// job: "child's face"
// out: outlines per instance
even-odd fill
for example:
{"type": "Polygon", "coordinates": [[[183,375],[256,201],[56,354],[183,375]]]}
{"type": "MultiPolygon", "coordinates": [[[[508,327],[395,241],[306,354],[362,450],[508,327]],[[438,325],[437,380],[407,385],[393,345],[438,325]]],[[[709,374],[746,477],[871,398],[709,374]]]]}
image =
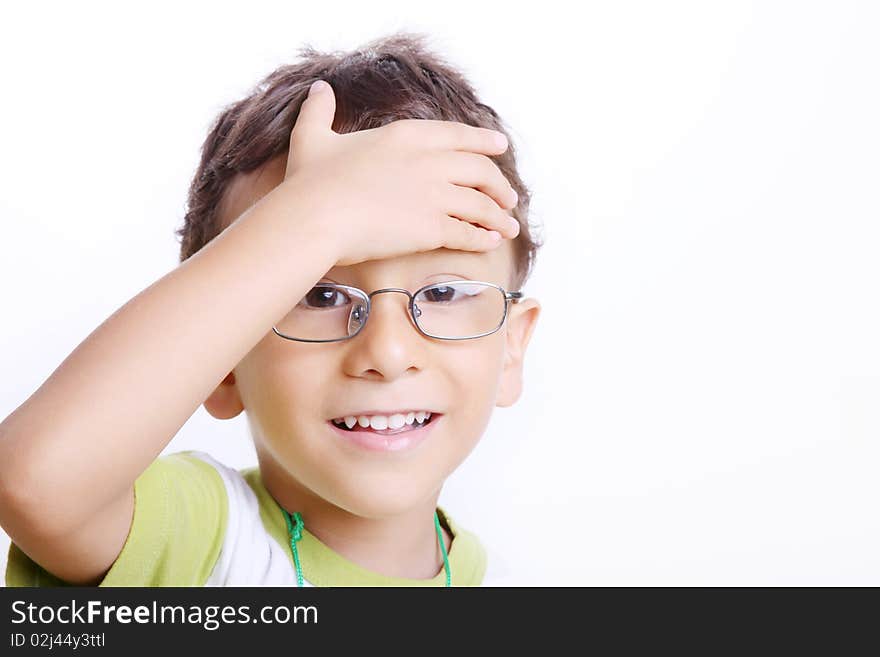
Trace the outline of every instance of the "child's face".
{"type": "MultiPolygon", "coordinates": [[[[493,334],[475,339],[453,341],[428,338],[417,331],[408,313],[408,298],[400,293],[375,294],[367,323],[355,337],[340,342],[306,343],[282,339],[270,329],[204,403],[207,410],[219,418],[230,418],[246,410],[265,483],[269,489],[307,491],[357,516],[384,517],[402,513],[430,499],[476,445],[487,426],[494,406],[511,406],[520,396],[523,356],[541,308],[533,298],[510,304],[505,324],[493,334]],[[435,410],[442,414],[424,441],[400,451],[370,451],[341,436],[329,420],[366,409],[398,409],[435,410]]],[[[482,253],[442,249],[331,269],[321,280],[358,287],[368,293],[387,286],[413,291],[429,283],[460,278],[491,282],[508,290],[512,266],[512,242],[507,240],[497,249],[482,253]]],[[[239,176],[229,191],[224,213],[227,224],[283,180],[284,157],[267,164],[260,175],[239,176]]]]}

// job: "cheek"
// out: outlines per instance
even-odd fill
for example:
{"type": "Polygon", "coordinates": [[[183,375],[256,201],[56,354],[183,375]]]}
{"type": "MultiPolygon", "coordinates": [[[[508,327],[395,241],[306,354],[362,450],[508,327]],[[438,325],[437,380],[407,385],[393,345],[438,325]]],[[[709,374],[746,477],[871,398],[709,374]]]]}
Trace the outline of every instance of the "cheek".
{"type": "Polygon", "coordinates": [[[505,336],[500,332],[471,341],[463,341],[463,347],[454,354],[450,354],[441,361],[454,374],[459,384],[471,389],[477,389],[490,392],[501,373],[505,352],[505,336]]]}
{"type": "Polygon", "coordinates": [[[491,415],[500,383],[504,353],[504,341],[496,339],[497,333],[475,341],[457,354],[455,359],[446,359],[444,367],[446,373],[450,378],[448,385],[453,394],[450,419],[453,419],[456,426],[456,433],[469,442],[481,435],[487,424],[491,415]],[[482,344],[478,344],[482,340],[486,341],[482,344]]]}
{"type": "Polygon", "coordinates": [[[246,365],[242,363],[241,371],[242,375],[239,387],[245,409],[251,414],[273,423],[283,423],[288,427],[293,423],[305,420],[308,414],[314,421],[314,413],[324,407],[326,400],[326,392],[331,371],[324,358],[314,351],[309,352],[296,345],[289,349],[273,344],[271,348],[256,350],[249,355],[246,365]],[[303,376],[302,372],[309,372],[308,376],[303,376]]]}

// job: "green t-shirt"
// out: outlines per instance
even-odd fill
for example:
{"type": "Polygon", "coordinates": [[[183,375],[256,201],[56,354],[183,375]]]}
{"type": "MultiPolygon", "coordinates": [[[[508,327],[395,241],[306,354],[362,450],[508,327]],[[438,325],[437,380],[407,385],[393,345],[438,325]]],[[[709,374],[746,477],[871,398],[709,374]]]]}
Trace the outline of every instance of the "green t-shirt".
{"type": "MultiPolygon", "coordinates": [[[[284,513],[263,485],[257,466],[239,471],[224,465],[203,452],[187,451],[162,456],[154,461],[135,482],[135,506],[131,527],[123,548],[99,586],[296,586],[296,575],[284,513]]],[[[422,580],[391,577],[367,570],[337,553],[304,528],[302,539],[296,543],[305,586],[445,586],[445,567],[432,579],[422,580]]],[[[453,586],[476,586],[482,584],[487,567],[487,553],[475,535],[458,526],[443,509],[437,507],[438,517],[453,538],[447,555],[453,586]]],[[[6,586],[65,586],[69,585],[41,567],[13,543],[9,549],[6,576],[6,586]]]]}

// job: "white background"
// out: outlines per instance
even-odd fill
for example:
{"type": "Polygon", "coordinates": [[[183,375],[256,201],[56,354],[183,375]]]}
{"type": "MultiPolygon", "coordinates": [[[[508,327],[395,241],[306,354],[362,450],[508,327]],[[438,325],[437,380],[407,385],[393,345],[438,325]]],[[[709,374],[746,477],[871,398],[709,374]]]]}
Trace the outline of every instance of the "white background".
{"type": "MultiPolygon", "coordinates": [[[[459,66],[512,129],[526,183],[534,190],[532,221],[543,224],[546,243],[525,293],[542,301],[543,312],[527,356],[525,391],[516,407],[498,409],[482,442],[444,489],[440,504],[520,570],[523,584],[632,585],[880,585],[880,409],[880,311],[878,307],[880,232],[880,100],[878,80],[880,13],[872,2],[600,3],[438,3],[435,9],[405,1],[370,3],[151,3],[138,10],[122,5],[20,3],[5,12],[0,49],[2,72],[0,187],[2,319],[0,329],[0,417],[13,412],[90,332],[123,303],[175,267],[185,194],[213,116],[308,42],[321,49],[349,49],[399,28],[427,32],[437,50],[459,66]]],[[[255,464],[244,416],[223,423],[199,408],[165,450],[204,449],[237,468],[255,464]]]]}

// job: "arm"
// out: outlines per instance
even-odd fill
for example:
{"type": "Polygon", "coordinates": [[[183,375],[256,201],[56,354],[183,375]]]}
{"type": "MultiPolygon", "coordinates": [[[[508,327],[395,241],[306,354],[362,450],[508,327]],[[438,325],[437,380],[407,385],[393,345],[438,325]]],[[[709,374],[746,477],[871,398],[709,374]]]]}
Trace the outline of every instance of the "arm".
{"type": "Polygon", "coordinates": [[[72,584],[94,584],[101,580],[123,547],[133,515],[133,481],[149,466],[224,377],[286,312],[336,263],[335,251],[317,221],[309,221],[307,194],[292,177],[273,190],[191,258],[128,301],[90,334],[31,396],[0,424],[0,523],[17,545],[47,570],[72,584]],[[233,317],[235,330],[228,330],[233,317]]]}

